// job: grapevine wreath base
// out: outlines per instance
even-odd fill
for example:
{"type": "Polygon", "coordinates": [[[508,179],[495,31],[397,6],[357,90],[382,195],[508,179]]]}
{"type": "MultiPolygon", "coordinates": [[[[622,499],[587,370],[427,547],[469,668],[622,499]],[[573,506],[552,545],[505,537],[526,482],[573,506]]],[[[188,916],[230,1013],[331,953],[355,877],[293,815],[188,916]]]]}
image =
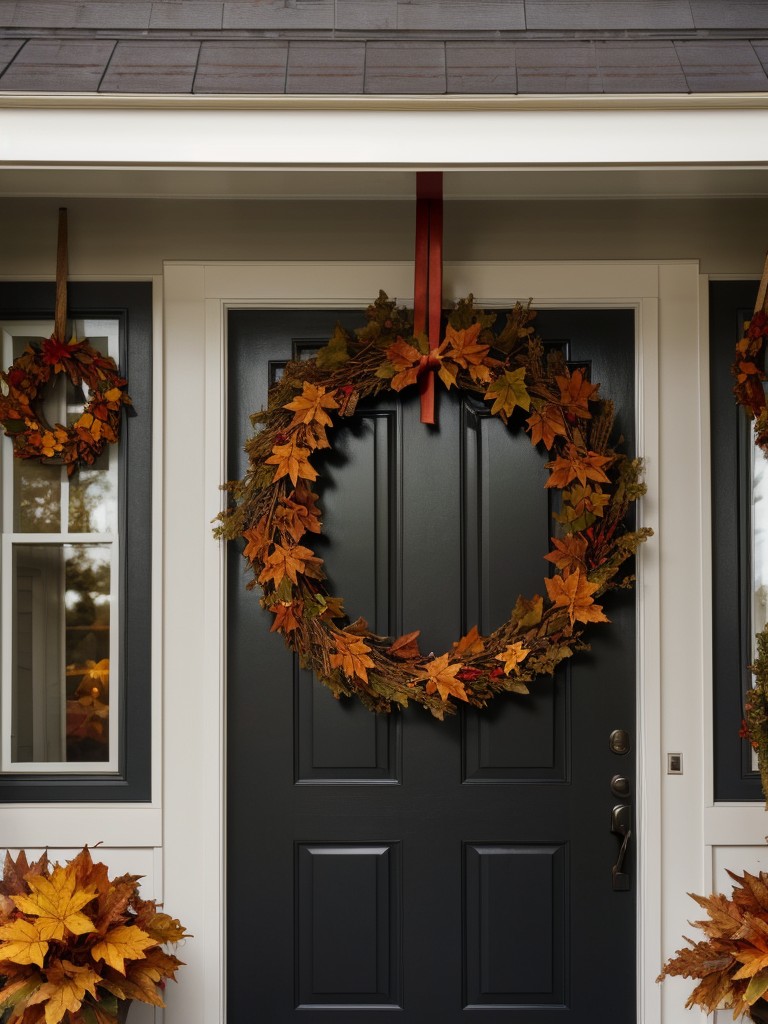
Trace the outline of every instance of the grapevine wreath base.
{"type": "Polygon", "coordinates": [[[103,355],[85,342],[73,338],[67,343],[61,342],[54,336],[39,344],[31,343],[5,372],[0,372],[0,420],[6,435],[12,438],[15,458],[34,459],[44,463],[65,464],[70,475],[79,464],[93,464],[108,443],[117,442],[122,406],[132,404],[125,390],[127,382],[119,375],[113,358],[103,355]],[[41,410],[43,390],[65,376],[76,386],[86,385],[89,396],[80,415],[70,427],[46,422],[41,410]]]}
{"type": "Polygon", "coordinates": [[[536,312],[517,304],[500,331],[493,330],[497,317],[473,308],[472,296],[459,302],[450,315],[444,341],[431,352],[426,338],[413,333],[412,315],[382,294],[367,310],[367,324],[352,335],[338,325],[327,345],[311,361],[291,362],[271,392],[267,409],[251,417],[261,428],[245,445],[250,464],[244,479],[227,485],[235,504],[220,515],[219,536],[243,540],[253,579],[263,590],[262,604],[275,616],[272,627],[336,695],[357,696],[371,710],[384,711],[416,701],[438,718],[455,711],[459,700],[480,707],[501,692],[528,693],[528,685],[585,646],[581,638],[586,623],[608,621],[597,599],[614,587],[630,585],[634,577],[621,575],[620,568],[652,531],[628,529],[625,520],[631,503],[644,493],[639,462],[620,453],[612,443],[613,402],[598,397],[599,385],[589,382],[583,369],[569,369],[559,351],[547,353],[531,325],[536,312]],[[444,386],[481,395],[505,424],[522,418],[532,444],[544,446],[549,454],[547,487],[560,492],[559,533],[545,557],[557,571],[543,579],[546,596],[519,597],[508,621],[486,637],[474,627],[442,654],[425,656],[418,649],[418,631],[396,638],[374,635],[362,618],[350,623],[344,614],[342,599],[329,593],[321,560],[308,545],[308,535],[322,533],[320,511],[310,485],[317,479],[316,454],[330,445],[327,431],[354,412],[359,400],[415,387],[423,373],[435,371],[444,386]]]}

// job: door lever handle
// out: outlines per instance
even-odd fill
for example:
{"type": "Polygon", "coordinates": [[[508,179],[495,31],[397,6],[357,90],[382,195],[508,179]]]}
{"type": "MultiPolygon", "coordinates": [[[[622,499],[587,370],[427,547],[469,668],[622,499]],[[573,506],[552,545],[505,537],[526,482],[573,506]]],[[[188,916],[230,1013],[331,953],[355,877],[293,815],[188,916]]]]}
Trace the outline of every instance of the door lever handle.
{"type": "Polygon", "coordinates": [[[626,891],[630,889],[630,876],[622,870],[631,836],[631,806],[624,804],[614,805],[611,814],[611,831],[622,839],[616,863],[612,866],[612,888],[617,891],[626,891]]]}

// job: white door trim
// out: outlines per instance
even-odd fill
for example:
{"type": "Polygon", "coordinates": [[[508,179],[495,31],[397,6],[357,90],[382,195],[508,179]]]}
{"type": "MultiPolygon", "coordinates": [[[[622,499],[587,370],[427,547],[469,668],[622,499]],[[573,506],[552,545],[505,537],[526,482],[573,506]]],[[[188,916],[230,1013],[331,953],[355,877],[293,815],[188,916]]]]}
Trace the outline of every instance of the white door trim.
{"type": "MultiPolygon", "coordinates": [[[[211,539],[211,523],[222,506],[221,482],[225,479],[226,311],[232,307],[365,307],[381,288],[407,304],[412,291],[412,263],[233,263],[171,262],[165,264],[165,440],[164,655],[165,899],[199,939],[184,948],[188,966],[181,985],[169,994],[168,1024],[226,1020],[224,974],[225,636],[224,545],[211,539]]],[[[532,297],[536,306],[630,306],[638,312],[637,366],[638,451],[645,458],[648,493],[639,510],[640,521],[658,533],[643,549],[638,568],[638,818],[639,826],[638,1021],[654,1024],[662,1019],[662,995],[654,980],[669,942],[664,932],[677,926],[676,912],[686,892],[703,882],[703,871],[690,868],[702,861],[701,814],[694,823],[680,810],[702,807],[701,776],[695,777],[703,717],[701,694],[704,611],[701,523],[692,522],[684,499],[700,492],[701,434],[699,389],[677,387],[660,407],[659,378],[678,380],[692,358],[698,366],[698,264],[694,261],[671,262],[451,263],[445,265],[445,296],[455,298],[473,291],[481,305],[532,297]],[[661,676],[674,681],[674,701],[686,701],[685,723],[674,722],[673,739],[691,753],[691,776],[676,780],[677,792],[662,804],[662,724],[670,710],[662,701],[661,676]],[[686,597],[673,626],[679,649],[665,645],[661,630],[661,602],[678,602],[682,581],[686,597]],[[683,470],[676,459],[660,462],[660,425],[682,445],[683,470]],[[669,553],[691,568],[684,582],[660,568],[669,553]],[[678,900],[670,896],[665,880],[676,877],[675,864],[685,864],[687,875],[678,900]],[[663,879],[667,890],[663,915],[661,899],[663,879]]]]}

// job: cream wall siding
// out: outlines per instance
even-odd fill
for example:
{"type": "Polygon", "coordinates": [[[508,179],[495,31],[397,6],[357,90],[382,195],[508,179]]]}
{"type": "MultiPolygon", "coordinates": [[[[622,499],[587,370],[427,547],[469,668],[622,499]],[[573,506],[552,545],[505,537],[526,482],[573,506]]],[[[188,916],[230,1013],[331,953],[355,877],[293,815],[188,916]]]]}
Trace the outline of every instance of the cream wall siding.
{"type": "MultiPolygon", "coordinates": [[[[412,201],[195,199],[64,199],[56,198],[0,198],[0,221],[3,243],[0,247],[0,275],[21,277],[51,275],[55,266],[56,210],[64,203],[69,209],[70,273],[78,277],[121,275],[162,275],[164,260],[411,260],[415,209],[412,201]]],[[[447,200],[445,212],[445,255],[447,260],[626,260],[699,259],[702,273],[751,276],[762,266],[766,237],[754,226],[768,223],[768,199],[696,199],[642,199],[493,201],[447,200]]]]}

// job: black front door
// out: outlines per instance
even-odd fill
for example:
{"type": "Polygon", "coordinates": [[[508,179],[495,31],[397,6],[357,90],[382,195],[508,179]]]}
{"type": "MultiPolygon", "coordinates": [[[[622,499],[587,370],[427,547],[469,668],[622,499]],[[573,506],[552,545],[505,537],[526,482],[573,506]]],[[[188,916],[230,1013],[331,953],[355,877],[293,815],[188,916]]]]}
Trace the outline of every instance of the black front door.
{"type": "MultiPolygon", "coordinates": [[[[242,558],[232,545],[228,573],[228,1019],[233,1024],[389,1021],[395,1009],[403,1023],[586,1024],[609,1019],[626,1024],[635,1020],[635,859],[631,840],[624,864],[631,888],[616,892],[611,880],[621,841],[611,830],[612,776],[625,775],[634,791],[633,754],[612,752],[608,737],[617,728],[635,736],[635,613],[633,593],[622,593],[604,601],[612,625],[592,627],[591,649],[526,696],[499,697],[485,712],[469,710],[441,724],[419,708],[375,716],[356,703],[337,700],[305,672],[271,629],[271,616],[245,586],[242,558]]],[[[420,425],[418,399],[377,402],[334,431],[332,451],[321,468],[320,493],[325,532],[316,550],[352,618],[362,614],[376,632],[393,636],[421,628],[421,650],[441,652],[475,624],[485,634],[506,620],[518,594],[542,593],[551,523],[544,461],[523,433],[509,431],[477,401],[439,391],[439,429],[420,425]]],[[[249,414],[266,404],[268,384],[288,358],[304,358],[326,341],[337,318],[356,326],[363,318],[349,311],[238,311],[229,314],[229,475],[242,476],[249,414]]],[[[619,428],[631,449],[634,436],[634,316],[627,310],[541,312],[537,324],[545,339],[564,344],[567,359],[590,367],[591,377],[617,405],[619,428]]]]}

